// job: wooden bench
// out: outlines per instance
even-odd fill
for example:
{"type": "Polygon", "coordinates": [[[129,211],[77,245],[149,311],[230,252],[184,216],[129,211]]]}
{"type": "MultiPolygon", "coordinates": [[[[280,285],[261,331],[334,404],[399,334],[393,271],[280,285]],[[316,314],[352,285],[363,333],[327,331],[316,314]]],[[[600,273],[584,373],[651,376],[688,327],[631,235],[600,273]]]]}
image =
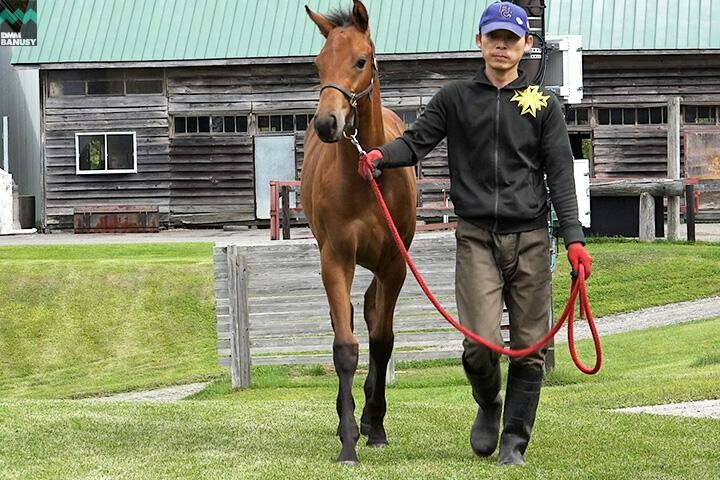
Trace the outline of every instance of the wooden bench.
{"type": "Polygon", "coordinates": [[[157,205],[97,205],[95,206],[74,207],[74,233],[153,233],[159,231],[159,209],[157,205]]]}

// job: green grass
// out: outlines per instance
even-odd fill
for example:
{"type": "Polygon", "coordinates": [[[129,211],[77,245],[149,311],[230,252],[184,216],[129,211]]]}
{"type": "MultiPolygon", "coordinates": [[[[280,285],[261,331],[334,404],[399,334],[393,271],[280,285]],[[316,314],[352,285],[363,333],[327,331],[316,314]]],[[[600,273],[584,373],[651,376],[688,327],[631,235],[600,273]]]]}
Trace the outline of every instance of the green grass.
{"type": "MultiPolygon", "coordinates": [[[[0,247],[0,398],[78,398],[217,378],[223,372],[217,367],[212,249],[211,244],[149,244],[130,245],[0,247]]],[[[615,240],[592,240],[588,247],[595,260],[593,274],[588,286],[594,315],[598,316],[720,294],[720,244],[641,243],[615,240]]],[[[560,312],[567,297],[569,278],[565,254],[561,253],[554,289],[555,311],[560,312]]],[[[438,314],[438,328],[446,326],[438,314]]],[[[713,357],[702,361],[714,363],[713,357]]]]}
{"type": "Polygon", "coordinates": [[[211,244],[159,244],[155,245],[14,247],[0,248],[0,371],[0,397],[64,398],[138,389],[216,377],[220,372],[215,354],[215,314],[211,244]]]}
{"type": "MultiPolygon", "coordinates": [[[[575,370],[563,348],[558,354],[558,367],[547,379],[525,468],[496,467],[497,456],[482,460],[471,453],[466,436],[476,410],[458,361],[449,360],[398,365],[397,383],[388,389],[388,414],[386,424],[391,445],[379,451],[359,444],[360,467],[348,468],[333,464],[340,446],[335,436],[335,375],[318,366],[256,367],[253,389],[231,393],[228,378],[219,379],[192,400],[162,404],[55,400],[0,401],[0,479],[75,479],[79,478],[152,479],[198,478],[215,479],[479,479],[683,479],[714,480],[720,477],[720,423],[716,420],[615,413],[614,408],[720,397],[720,362],[703,362],[720,342],[720,318],[712,320],[605,337],[606,363],[597,376],[587,377],[575,370]]],[[[361,378],[357,375],[355,389],[358,416],[363,403],[361,378]]],[[[590,355],[591,343],[579,342],[581,354],[590,355]]]]}

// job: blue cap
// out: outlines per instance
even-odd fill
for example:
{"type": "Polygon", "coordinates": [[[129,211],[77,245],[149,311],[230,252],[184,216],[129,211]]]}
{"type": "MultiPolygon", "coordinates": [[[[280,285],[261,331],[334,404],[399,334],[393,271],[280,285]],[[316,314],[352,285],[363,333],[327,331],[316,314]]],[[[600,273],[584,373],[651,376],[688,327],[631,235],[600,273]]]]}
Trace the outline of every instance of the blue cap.
{"type": "Polygon", "coordinates": [[[480,20],[479,29],[481,34],[487,34],[496,30],[508,30],[521,37],[529,33],[529,26],[526,11],[521,7],[510,2],[497,2],[488,6],[482,14],[480,20]]]}

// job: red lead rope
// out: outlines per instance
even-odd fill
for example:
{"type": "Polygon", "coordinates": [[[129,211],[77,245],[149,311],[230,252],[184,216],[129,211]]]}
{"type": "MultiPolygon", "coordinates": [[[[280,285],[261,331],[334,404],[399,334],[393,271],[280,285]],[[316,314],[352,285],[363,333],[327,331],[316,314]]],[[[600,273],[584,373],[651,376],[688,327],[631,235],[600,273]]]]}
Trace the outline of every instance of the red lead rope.
{"type": "Polygon", "coordinates": [[[442,306],[429,289],[410,256],[399,234],[377,183],[374,177],[370,183],[376,198],[395,241],[413,275],[425,294],[441,315],[454,327],[467,337],[495,352],[513,357],[521,357],[526,356],[537,351],[547,344],[558,332],[567,319],[568,325],[568,343],[572,359],[579,370],[586,374],[595,374],[600,370],[602,362],[602,350],[599,337],[590,308],[586,290],[584,267],[580,264],[578,277],[572,282],[570,297],[561,317],[548,334],[531,346],[526,348],[517,350],[501,347],[470,331],[457,322],[446,309],[442,306]],[[586,367],[580,360],[576,351],[574,335],[575,303],[579,294],[580,298],[579,306],[581,318],[586,317],[592,334],[596,353],[596,362],[593,368],[586,367]]]}

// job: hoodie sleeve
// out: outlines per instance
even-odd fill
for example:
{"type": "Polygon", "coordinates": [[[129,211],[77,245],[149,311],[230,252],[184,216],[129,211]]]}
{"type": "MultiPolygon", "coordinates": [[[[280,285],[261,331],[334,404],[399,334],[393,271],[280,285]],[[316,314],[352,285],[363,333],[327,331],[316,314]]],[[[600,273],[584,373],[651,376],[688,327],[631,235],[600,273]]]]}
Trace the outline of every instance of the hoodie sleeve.
{"type": "Polygon", "coordinates": [[[557,214],[560,225],[560,230],[566,246],[575,242],[585,243],[581,222],[578,217],[578,209],[575,189],[573,157],[566,125],[560,103],[554,95],[550,94],[551,100],[546,112],[542,126],[541,154],[545,168],[551,200],[557,214]]]}
{"type": "Polygon", "coordinates": [[[382,168],[390,168],[410,166],[417,164],[419,160],[425,157],[446,136],[447,102],[447,86],[436,93],[428,104],[424,112],[402,136],[378,148],[383,154],[382,168]]]}

